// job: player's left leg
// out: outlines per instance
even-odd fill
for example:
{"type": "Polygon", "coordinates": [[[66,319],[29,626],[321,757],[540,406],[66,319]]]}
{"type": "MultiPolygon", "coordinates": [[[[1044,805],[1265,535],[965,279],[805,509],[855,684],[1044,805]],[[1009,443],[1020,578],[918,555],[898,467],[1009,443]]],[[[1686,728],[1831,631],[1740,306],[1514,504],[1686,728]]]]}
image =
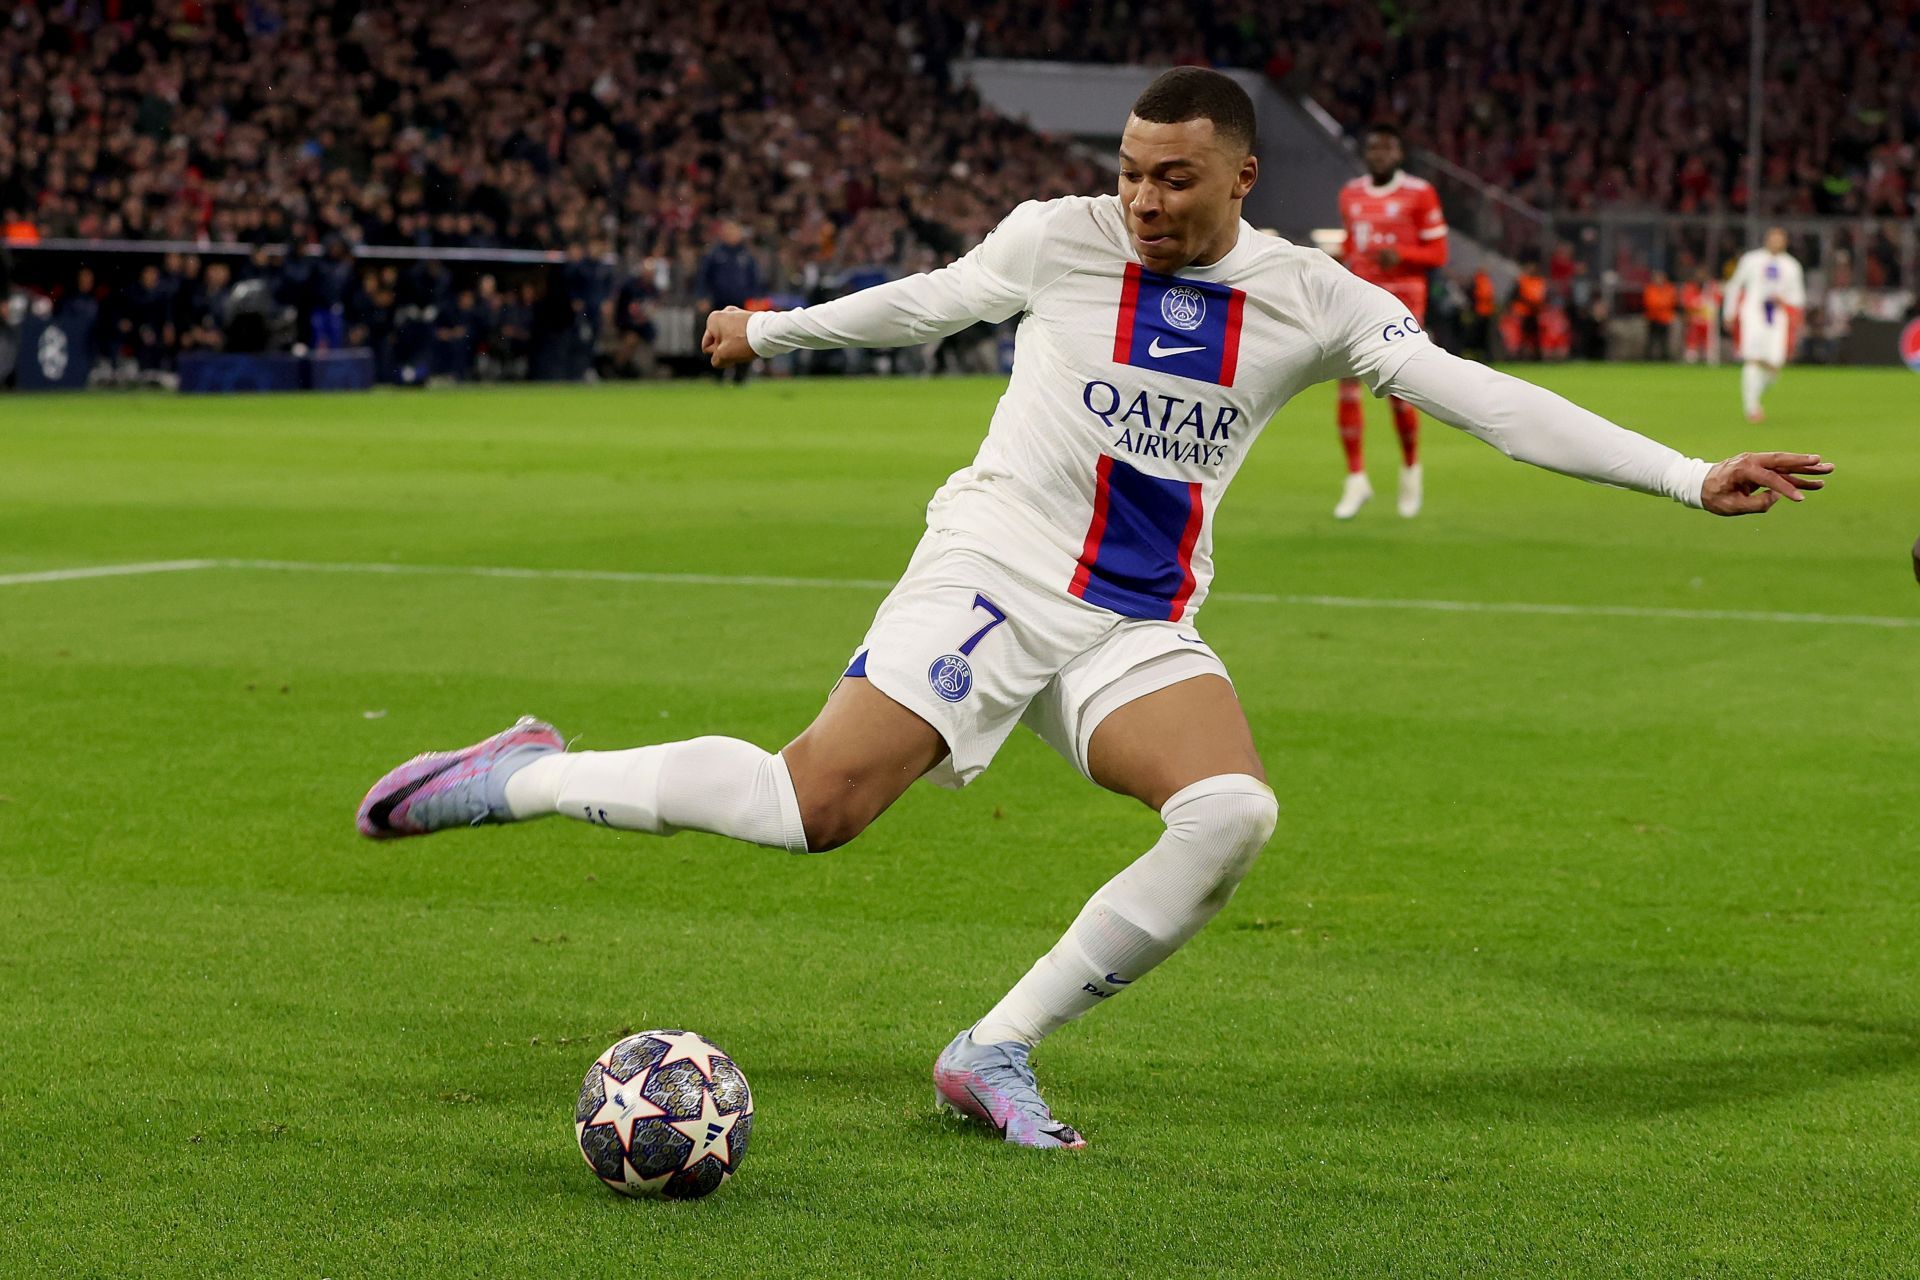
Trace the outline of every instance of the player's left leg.
{"type": "Polygon", "coordinates": [[[1102,787],[1135,798],[1160,813],[1167,826],[1159,842],[1097,892],[1062,939],[979,1025],[976,1040],[1014,1039],[1030,1045],[1129,986],[1169,956],[1223,907],[1274,829],[1278,811],[1234,690],[1222,675],[1201,675],[1148,694],[1112,711],[1093,732],[1087,751],[1087,770],[1102,787]]]}
{"type": "Polygon", "coordinates": [[[1420,514],[1423,498],[1423,482],[1419,451],[1419,415],[1414,407],[1397,397],[1388,397],[1402,456],[1397,509],[1402,518],[1411,518],[1420,514]]]}
{"type": "MultiPolygon", "coordinates": [[[[1419,514],[1423,500],[1423,480],[1419,451],[1419,415],[1414,407],[1397,397],[1389,397],[1390,410],[1402,457],[1397,504],[1398,515],[1411,519],[1419,514]]],[[[1424,282],[1406,284],[1394,290],[1418,323],[1424,325],[1427,296],[1424,282]]]]}
{"type": "Polygon", "coordinates": [[[1342,495],[1333,512],[1337,519],[1351,519],[1372,496],[1372,490],[1364,470],[1364,423],[1362,386],[1358,379],[1341,379],[1338,385],[1337,422],[1347,467],[1342,495]]]}
{"type": "Polygon", "coordinates": [[[1103,787],[1138,799],[1161,814],[1166,827],[1158,842],[1094,894],[1063,937],[972,1030],[957,1037],[936,1063],[935,1081],[948,1105],[998,1124],[1009,1139],[1031,1146],[1080,1146],[1084,1140],[1054,1119],[1038,1093],[1026,1056],[1042,1038],[1131,986],[1199,931],[1226,903],[1275,828],[1277,807],[1231,684],[1220,674],[1201,674],[1163,687],[1120,705],[1098,722],[1086,747],[1084,768],[1103,787]]]}

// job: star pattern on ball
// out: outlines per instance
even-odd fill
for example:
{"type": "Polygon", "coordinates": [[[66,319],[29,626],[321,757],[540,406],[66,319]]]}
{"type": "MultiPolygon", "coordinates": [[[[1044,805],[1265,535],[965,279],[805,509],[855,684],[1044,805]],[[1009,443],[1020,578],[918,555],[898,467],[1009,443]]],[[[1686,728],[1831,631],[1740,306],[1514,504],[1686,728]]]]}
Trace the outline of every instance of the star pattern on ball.
{"type": "Polygon", "coordinates": [[[586,1125],[609,1125],[614,1128],[624,1149],[631,1150],[633,1130],[638,1121],[666,1116],[666,1111],[645,1095],[644,1090],[651,1068],[642,1067],[625,1081],[603,1068],[604,1101],[586,1125]]]}
{"type": "Polygon", "coordinates": [[[741,1113],[720,1114],[709,1091],[701,1091],[701,1115],[684,1120],[666,1122],[669,1126],[690,1139],[693,1144],[681,1167],[690,1170],[709,1154],[719,1159],[723,1165],[731,1167],[729,1136],[741,1113]]]}
{"type": "Polygon", "coordinates": [[[639,1195],[649,1195],[658,1194],[672,1176],[672,1171],[649,1178],[645,1177],[629,1162],[623,1159],[622,1168],[624,1189],[628,1194],[639,1195]]]}
{"type": "Polygon", "coordinates": [[[658,1070],[674,1062],[683,1060],[691,1063],[711,1083],[714,1079],[712,1061],[716,1056],[725,1060],[725,1054],[701,1036],[687,1031],[657,1035],[656,1039],[667,1046],[667,1052],[653,1067],[658,1070]]]}

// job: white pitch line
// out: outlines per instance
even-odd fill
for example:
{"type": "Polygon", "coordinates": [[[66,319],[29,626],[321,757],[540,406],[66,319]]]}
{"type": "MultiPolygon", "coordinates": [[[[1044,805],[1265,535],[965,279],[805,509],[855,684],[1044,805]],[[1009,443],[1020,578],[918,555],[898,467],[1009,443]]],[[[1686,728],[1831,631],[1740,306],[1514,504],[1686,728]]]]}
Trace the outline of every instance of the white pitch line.
{"type": "MultiPolygon", "coordinates": [[[[887,591],[895,584],[887,580],[572,569],[387,563],[341,563],[251,559],[186,559],[91,566],[0,575],[0,587],[212,569],[348,574],[445,576],[662,585],[835,590],[887,591]]],[[[1675,608],[1622,605],[1589,605],[1229,592],[1214,592],[1210,598],[1229,602],[1308,607],[1488,614],[1869,627],[1881,629],[1920,629],[1920,617],[1675,608]]]]}
{"type": "Polygon", "coordinates": [[[1523,602],[1490,602],[1242,593],[1212,593],[1208,599],[1242,602],[1363,609],[1387,609],[1446,612],[1678,620],[1722,621],[1876,627],[1887,629],[1920,629],[1920,617],[1696,609],[1617,605],[1578,605],[1523,602]]]}
{"type": "MultiPolygon", "coordinates": [[[[1575,617],[1612,617],[1652,620],[1743,622],[1866,627],[1885,629],[1920,629],[1920,617],[1675,608],[1621,605],[1589,605],[1223,592],[1214,592],[1209,598],[1220,601],[1312,607],[1575,617]]],[[[183,567],[214,566],[233,569],[299,572],[461,576],[648,584],[884,591],[895,585],[889,580],[707,574],[384,563],[342,563],[226,559],[209,562],[180,562],[183,567]]]]}
{"type": "Polygon", "coordinates": [[[328,573],[467,576],[493,578],[603,582],[643,584],[874,590],[889,590],[895,583],[885,580],[721,575],[659,572],[385,563],[343,563],[226,559],[207,563],[231,569],[328,573]]]}
{"type": "Polygon", "coordinates": [[[210,559],[183,560],[88,566],[4,575],[0,575],[0,586],[10,586],[71,581],[95,578],[144,575],[210,569],[218,566],[220,562],[210,559]]]}

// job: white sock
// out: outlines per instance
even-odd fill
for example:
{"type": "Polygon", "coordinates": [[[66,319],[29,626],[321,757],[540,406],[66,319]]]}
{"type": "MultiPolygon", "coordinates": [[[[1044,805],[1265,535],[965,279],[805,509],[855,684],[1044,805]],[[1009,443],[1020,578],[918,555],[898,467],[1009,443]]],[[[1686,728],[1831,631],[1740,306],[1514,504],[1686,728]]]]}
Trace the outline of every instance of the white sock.
{"type": "Polygon", "coordinates": [[[803,854],[808,848],[796,792],[783,758],[744,741],[722,737],[704,737],[693,740],[610,752],[560,752],[538,758],[513,774],[506,783],[505,800],[516,821],[557,813],[606,826],[661,835],[692,829],[803,854]]]}
{"type": "Polygon", "coordinates": [[[1168,828],[1157,844],[1097,891],[1063,937],[974,1028],[973,1039],[980,1045],[1016,1041],[1030,1046],[1126,987],[1167,958],[1205,925],[1225,904],[1273,832],[1278,808],[1271,790],[1248,774],[1206,778],[1173,795],[1161,811],[1168,828]]]}
{"type": "Polygon", "coordinates": [[[1770,379],[1766,378],[1762,365],[1757,362],[1745,362],[1742,371],[1742,395],[1745,411],[1750,415],[1760,412],[1761,397],[1770,379]]]}

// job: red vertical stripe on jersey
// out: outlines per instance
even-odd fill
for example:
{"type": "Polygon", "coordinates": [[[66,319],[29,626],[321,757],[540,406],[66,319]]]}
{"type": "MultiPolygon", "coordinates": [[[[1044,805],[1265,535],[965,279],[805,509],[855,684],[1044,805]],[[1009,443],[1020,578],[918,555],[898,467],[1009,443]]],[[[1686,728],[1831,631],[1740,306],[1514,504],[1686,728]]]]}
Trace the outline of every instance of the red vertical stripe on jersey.
{"type": "Polygon", "coordinates": [[[1223,344],[1222,360],[1219,381],[1221,386],[1230,387],[1234,384],[1240,341],[1244,306],[1246,294],[1238,289],[1232,289],[1223,344]]]}
{"type": "MultiPolygon", "coordinates": [[[[1204,521],[1204,499],[1201,482],[1192,482],[1189,486],[1190,513],[1178,551],[1178,562],[1183,574],[1181,586],[1171,601],[1169,621],[1179,621],[1196,587],[1196,578],[1192,568],[1192,558],[1204,521]]],[[[1237,333],[1239,296],[1236,291],[1232,332],[1237,333]]],[[[1235,348],[1230,344],[1227,351],[1232,352],[1235,348]]]]}
{"type": "MultiPolygon", "coordinates": [[[[1096,488],[1092,517],[1079,564],[1070,587],[1070,593],[1076,597],[1084,598],[1093,565],[1098,556],[1107,521],[1110,487],[1110,477],[1113,460],[1110,456],[1102,454],[1097,465],[1096,488]]],[[[1131,302],[1132,283],[1130,266],[1129,302],[1131,302]]]]}
{"type": "Polygon", "coordinates": [[[1113,360],[1118,363],[1129,363],[1131,359],[1135,318],[1140,282],[1140,267],[1136,264],[1130,263],[1126,265],[1118,316],[1113,360]]]}

